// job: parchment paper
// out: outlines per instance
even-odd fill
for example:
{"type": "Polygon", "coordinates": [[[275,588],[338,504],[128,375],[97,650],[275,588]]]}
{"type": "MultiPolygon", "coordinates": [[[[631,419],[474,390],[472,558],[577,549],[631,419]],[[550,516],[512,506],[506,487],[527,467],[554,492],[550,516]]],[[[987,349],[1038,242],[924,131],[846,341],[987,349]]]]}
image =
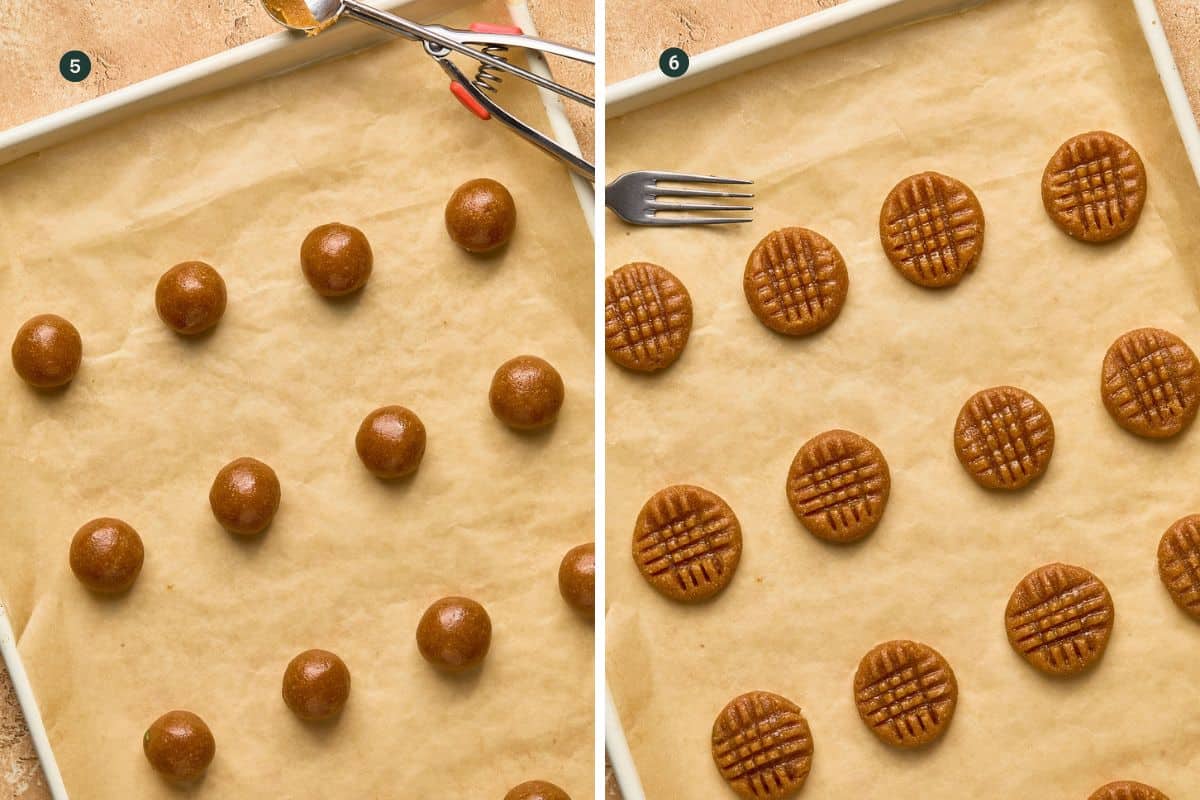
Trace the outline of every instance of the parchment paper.
{"type": "MultiPolygon", "coordinates": [[[[564,551],[592,538],[591,242],[565,171],[515,136],[475,119],[448,96],[445,75],[413,43],[399,43],[150,115],[0,170],[0,329],[11,335],[28,316],[49,310],[74,320],[84,339],[85,360],[75,383],[61,395],[37,395],[4,368],[1,591],[20,633],[21,651],[73,798],[176,798],[142,756],[142,732],[161,712],[184,707],[205,717],[217,739],[217,756],[195,797],[363,798],[498,797],[518,782],[538,777],[559,783],[576,798],[592,797],[592,629],[558,597],[556,574],[564,551]],[[469,595],[486,605],[494,624],[493,648],[480,674],[448,680],[421,660],[413,636],[426,605],[451,592],[469,595]],[[128,597],[99,601],[80,586],[66,565],[69,540],[80,523],[100,515],[120,516],[139,530],[148,550],[144,570],[128,597]],[[557,425],[546,435],[515,435],[491,416],[486,393],[495,367],[526,351],[545,357],[563,373],[568,395],[557,425]],[[242,454],[262,458],[281,476],[283,501],[273,525],[260,540],[238,541],[219,528],[207,505],[208,486],[221,465],[242,454]],[[508,248],[495,258],[470,257],[450,242],[443,228],[443,204],[458,183],[482,175],[507,184],[518,203],[518,232],[508,248]],[[337,303],[322,299],[303,281],[298,246],[311,227],[334,219],[362,227],[375,251],[375,271],[362,295],[337,303]],[[229,309],[214,334],[196,341],[179,339],[156,318],[153,301],[157,276],[178,261],[198,258],[216,265],[229,285],[229,309]],[[425,458],[414,480],[389,485],[372,479],[355,456],[354,435],[364,414],[386,403],[404,403],[421,415],[430,436],[425,458]],[[354,689],[342,719],[329,727],[302,724],[282,704],[279,685],[288,660],[310,646],[335,650],[351,668],[354,689]]],[[[536,92],[514,84],[503,89],[519,114],[544,123],[536,92]]],[[[498,3],[453,17],[452,25],[503,14],[498,3]]]]}
{"type": "Polygon", "coordinates": [[[1200,431],[1168,443],[1144,441],[1121,430],[1106,414],[1098,393],[1100,362],[1114,337],[1139,325],[1164,326],[1200,347],[1197,287],[1200,199],[1130,4],[1121,0],[996,0],[968,13],[855,41],[776,65],[608,123],[609,174],[636,168],[681,169],[755,179],[755,222],[735,230],[631,229],[609,219],[607,269],[635,259],[658,262],[676,272],[692,292],[696,322],[683,358],[661,375],[644,377],[607,365],[608,677],[651,800],[732,797],[712,763],[709,738],[713,719],[726,701],[751,688],[779,692],[802,705],[814,733],[815,760],[804,798],[1082,798],[1107,781],[1125,777],[1154,784],[1176,800],[1195,798],[1200,755],[1200,627],[1175,608],[1156,574],[1156,543],[1172,520],[1199,509],[1200,431]],[[660,597],[640,578],[629,554],[632,526],[641,505],[656,490],[677,482],[694,482],[722,495],[738,514],[746,538],[742,562],[730,587],[711,604],[686,608],[660,597]],[[1002,615],[1011,590],[1028,570],[1055,559],[1086,566],[1105,580],[1116,602],[1116,629],[1102,664],[1080,679],[1057,681],[1039,675],[1008,647],[1002,615]],[[876,231],[880,204],[896,180],[925,168],[944,171],[972,185],[988,217],[982,262],[957,288],[937,293],[911,285],[886,262],[876,231]],[[1038,191],[1045,162],[1068,135],[1109,128],[1136,144],[1149,170],[1149,200],[1135,233],[1102,248],[1072,242],[1047,220],[1038,191]],[[887,514],[871,537],[852,547],[828,547],[804,531],[785,501],[784,478],[795,451],[808,437],[837,426],[860,432],[883,449],[894,481],[887,514]],[[877,641],[916,638],[941,650],[957,672],[961,699],[949,733],[928,751],[902,754],[885,747],[859,722],[850,686],[858,661],[877,641]],[[846,258],[851,282],[847,305],[832,327],[809,339],[787,339],[764,328],[748,308],[740,285],[746,256],[761,236],[784,225],[807,225],[829,236],[846,258]],[[953,456],[952,431],[957,411],[972,391],[1002,382],[1022,386],[1048,405],[1058,440],[1050,470],[1031,490],[1004,496],[977,488],[953,456]]]}

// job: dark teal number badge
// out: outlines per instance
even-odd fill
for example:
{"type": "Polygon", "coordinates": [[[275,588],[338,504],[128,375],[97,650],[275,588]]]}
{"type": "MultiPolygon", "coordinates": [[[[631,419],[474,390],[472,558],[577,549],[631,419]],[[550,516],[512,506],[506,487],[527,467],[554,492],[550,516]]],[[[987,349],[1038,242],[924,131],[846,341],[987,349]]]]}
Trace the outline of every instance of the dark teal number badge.
{"type": "Polygon", "coordinates": [[[91,59],[86,53],[76,50],[65,52],[59,61],[59,69],[62,77],[68,81],[77,83],[86,79],[90,74],[92,67],[91,59]]]}
{"type": "Polygon", "coordinates": [[[686,52],[682,49],[673,47],[665,50],[661,53],[659,60],[659,66],[661,71],[670,78],[677,78],[683,75],[687,72],[689,65],[689,58],[686,52]]]}

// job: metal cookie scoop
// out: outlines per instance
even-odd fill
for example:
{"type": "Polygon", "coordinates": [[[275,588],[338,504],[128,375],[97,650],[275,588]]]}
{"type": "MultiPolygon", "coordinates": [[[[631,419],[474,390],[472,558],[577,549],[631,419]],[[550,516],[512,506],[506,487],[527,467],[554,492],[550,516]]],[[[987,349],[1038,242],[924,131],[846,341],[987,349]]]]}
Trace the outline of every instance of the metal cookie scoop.
{"type": "Polygon", "coordinates": [[[507,112],[490,95],[496,93],[505,72],[589,107],[595,107],[594,98],[511,63],[504,55],[511,46],[593,64],[596,56],[590,52],[524,35],[520,28],[477,23],[464,30],[438,25],[423,25],[378,9],[357,0],[262,0],[263,7],[282,26],[316,35],[344,16],[361,21],[407,39],[422,42],[425,50],[451,78],[450,91],[461,103],[482,120],[495,118],[544,151],[557,158],[573,171],[592,182],[595,172],[591,163],[564,148],[556,141],[507,112]],[[473,78],[468,79],[450,58],[452,53],[460,53],[481,63],[473,78]]]}

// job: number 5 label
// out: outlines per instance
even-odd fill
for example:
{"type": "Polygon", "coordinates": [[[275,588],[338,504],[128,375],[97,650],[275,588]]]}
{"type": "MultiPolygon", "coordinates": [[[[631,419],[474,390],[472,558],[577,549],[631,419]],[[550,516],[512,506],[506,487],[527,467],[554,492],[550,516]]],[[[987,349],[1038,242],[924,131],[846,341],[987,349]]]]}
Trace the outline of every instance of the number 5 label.
{"type": "Polygon", "coordinates": [[[91,59],[85,52],[73,50],[63,54],[59,62],[59,72],[65,80],[77,83],[86,79],[90,74],[92,67],[91,59]]]}

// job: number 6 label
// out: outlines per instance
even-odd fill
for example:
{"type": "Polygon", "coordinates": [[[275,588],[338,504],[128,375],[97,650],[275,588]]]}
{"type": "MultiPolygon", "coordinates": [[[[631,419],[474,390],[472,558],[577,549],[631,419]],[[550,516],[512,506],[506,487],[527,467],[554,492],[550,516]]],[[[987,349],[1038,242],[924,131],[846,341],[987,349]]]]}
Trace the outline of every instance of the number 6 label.
{"type": "Polygon", "coordinates": [[[659,60],[659,66],[661,71],[669,77],[674,78],[680,77],[687,72],[689,65],[689,58],[686,52],[682,49],[673,47],[665,50],[661,53],[659,60]]]}

